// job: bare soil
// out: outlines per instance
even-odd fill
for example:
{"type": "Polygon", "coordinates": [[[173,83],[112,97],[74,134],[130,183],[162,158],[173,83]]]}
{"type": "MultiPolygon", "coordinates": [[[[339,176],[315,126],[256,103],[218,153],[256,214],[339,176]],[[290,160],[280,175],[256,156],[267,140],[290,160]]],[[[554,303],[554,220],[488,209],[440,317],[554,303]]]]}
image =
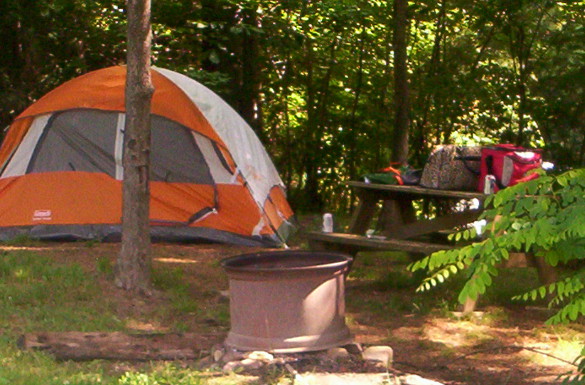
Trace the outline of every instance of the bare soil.
{"type": "MultiPolygon", "coordinates": [[[[346,289],[347,321],[356,341],[366,345],[389,345],[394,349],[395,369],[415,374],[447,384],[517,385],[557,383],[559,375],[575,369],[569,362],[578,355],[577,345],[570,340],[585,336],[585,326],[572,325],[561,330],[542,326],[549,314],[545,310],[520,306],[493,306],[481,307],[475,317],[460,319],[445,309],[419,309],[413,286],[388,288],[376,282],[375,274],[368,278],[367,270],[378,271],[397,268],[382,259],[362,259],[358,256],[352,270],[360,272],[356,278],[350,274],[346,289]]],[[[138,298],[114,287],[111,275],[103,273],[106,259],[113,265],[119,249],[119,244],[70,244],[43,244],[37,247],[29,247],[65,263],[78,263],[98,278],[104,295],[111,299],[118,317],[123,320],[128,328],[140,332],[160,332],[185,331],[205,334],[216,333],[220,336],[227,335],[230,322],[217,316],[227,309],[227,302],[221,291],[227,290],[228,284],[219,262],[223,258],[259,250],[225,245],[181,245],[153,244],[153,266],[156,271],[181,271],[181,279],[187,280],[190,295],[198,303],[198,311],[191,313],[169,311],[169,296],[158,293],[149,298],[138,298]]],[[[336,371],[329,366],[325,371],[336,371]]],[[[430,296],[440,296],[437,291],[430,296]]]]}

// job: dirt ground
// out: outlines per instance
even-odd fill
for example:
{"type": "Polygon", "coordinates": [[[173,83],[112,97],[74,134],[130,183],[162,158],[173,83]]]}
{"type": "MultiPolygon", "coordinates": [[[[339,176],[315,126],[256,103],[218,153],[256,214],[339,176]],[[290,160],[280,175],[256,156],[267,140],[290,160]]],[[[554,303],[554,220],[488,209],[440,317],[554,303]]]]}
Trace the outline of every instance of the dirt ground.
{"type": "MultiPolygon", "coordinates": [[[[367,345],[390,345],[394,351],[394,369],[415,374],[447,384],[515,385],[556,383],[558,375],[575,369],[568,362],[578,354],[577,346],[563,333],[542,326],[547,314],[546,310],[524,307],[484,308],[472,319],[459,319],[449,311],[417,311],[416,306],[404,306],[413,303],[414,287],[379,290],[378,286],[367,279],[367,270],[384,268],[383,262],[361,261],[358,255],[353,269],[361,272],[361,277],[349,277],[346,288],[347,322],[357,342],[367,345]]],[[[118,244],[91,244],[76,243],[41,245],[36,248],[44,254],[64,262],[78,263],[98,277],[105,296],[114,300],[119,319],[125,319],[128,327],[137,331],[154,332],[170,331],[168,325],[181,325],[181,331],[227,334],[230,321],[217,319],[217,308],[226,307],[225,300],[220,293],[228,288],[227,279],[219,263],[222,258],[258,250],[224,245],[179,245],[157,244],[153,245],[153,263],[155,271],[182,271],[182,279],[188,280],[189,292],[197,302],[200,309],[196,314],[168,314],[152,318],[158,308],[165,306],[170,299],[160,294],[150,298],[137,299],[113,286],[111,276],[97,273],[110,261],[113,266],[119,248],[118,244]]],[[[575,325],[570,328],[572,335],[585,336],[584,325],[575,325]]]]}

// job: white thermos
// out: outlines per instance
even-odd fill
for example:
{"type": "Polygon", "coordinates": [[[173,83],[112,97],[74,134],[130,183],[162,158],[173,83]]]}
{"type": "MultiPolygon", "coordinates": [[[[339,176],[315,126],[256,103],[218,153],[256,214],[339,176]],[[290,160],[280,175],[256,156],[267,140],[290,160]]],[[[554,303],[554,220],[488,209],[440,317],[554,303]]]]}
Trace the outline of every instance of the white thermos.
{"type": "Polygon", "coordinates": [[[496,181],[495,176],[489,174],[485,176],[484,183],[484,194],[489,195],[489,194],[493,194],[495,191],[496,181]]]}
{"type": "Polygon", "coordinates": [[[333,217],[331,213],[325,213],[323,216],[323,222],[322,231],[325,233],[329,233],[333,232],[333,217]]]}

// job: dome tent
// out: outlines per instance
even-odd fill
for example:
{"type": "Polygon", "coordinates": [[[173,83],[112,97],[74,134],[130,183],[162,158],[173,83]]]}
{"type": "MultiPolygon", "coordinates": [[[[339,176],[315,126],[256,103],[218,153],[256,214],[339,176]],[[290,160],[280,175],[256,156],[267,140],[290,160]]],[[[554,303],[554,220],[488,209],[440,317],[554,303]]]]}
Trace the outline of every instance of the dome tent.
{"type": "MultiPolygon", "coordinates": [[[[209,241],[247,245],[277,246],[283,244],[293,228],[293,213],[286,199],[284,185],[263,146],[246,122],[217,95],[194,80],[172,71],[153,67],[151,71],[154,90],[151,107],[151,233],[154,239],[184,241],[209,241]]],[[[0,239],[5,241],[23,233],[39,239],[91,239],[112,240],[119,239],[121,226],[123,168],[122,163],[125,112],[125,90],[126,67],[116,66],[88,73],[63,84],[44,96],[18,116],[9,128],[0,150],[0,239]]]]}

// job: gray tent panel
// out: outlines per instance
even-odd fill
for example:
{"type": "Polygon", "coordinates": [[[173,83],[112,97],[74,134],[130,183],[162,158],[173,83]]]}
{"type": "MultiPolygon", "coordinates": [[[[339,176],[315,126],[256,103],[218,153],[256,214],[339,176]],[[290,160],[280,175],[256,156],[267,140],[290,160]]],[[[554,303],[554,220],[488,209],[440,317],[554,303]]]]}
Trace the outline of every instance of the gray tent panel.
{"type": "Polygon", "coordinates": [[[58,171],[74,171],[103,172],[115,178],[115,169],[114,150],[116,135],[117,114],[113,113],[94,110],[74,110],[55,114],[50,120],[34,152],[26,173],[32,173],[58,171]]]}
{"type": "Polygon", "coordinates": [[[151,153],[151,172],[152,180],[173,183],[213,184],[213,180],[207,164],[202,153],[196,143],[191,131],[187,128],[174,122],[159,116],[153,116],[151,122],[151,140],[152,144],[151,153]]]}
{"type": "MultiPolygon", "coordinates": [[[[27,169],[27,173],[66,171],[100,172],[116,178],[115,154],[118,113],[86,109],[88,110],[72,110],[55,114],[49,121],[37,145],[27,169]]],[[[176,183],[213,184],[212,177],[203,155],[189,129],[181,125],[160,116],[152,116],[151,125],[151,177],[153,181],[176,183]]]]}
{"type": "MultiPolygon", "coordinates": [[[[121,225],[49,225],[6,227],[0,227],[0,242],[10,240],[22,235],[26,235],[34,239],[46,241],[79,241],[96,239],[105,242],[119,242],[121,238],[121,225]]],[[[277,247],[282,243],[276,236],[251,236],[247,237],[232,233],[204,227],[151,226],[150,229],[152,241],[179,242],[193,243],[204,242],[210,242],[255,247],[277,247]]]]}

